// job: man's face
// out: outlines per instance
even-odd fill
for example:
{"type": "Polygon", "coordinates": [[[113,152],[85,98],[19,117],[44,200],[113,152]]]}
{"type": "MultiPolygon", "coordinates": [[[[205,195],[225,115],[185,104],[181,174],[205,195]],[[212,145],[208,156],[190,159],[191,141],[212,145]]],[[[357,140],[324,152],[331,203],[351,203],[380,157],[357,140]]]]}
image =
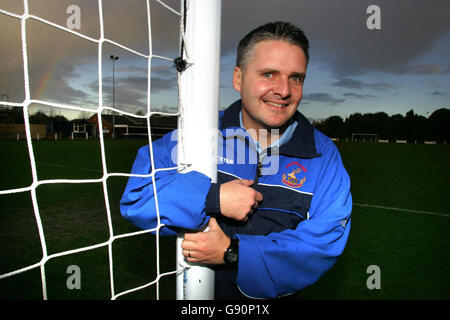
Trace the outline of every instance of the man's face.
{"type": "Polygon", "coordinates": [[[241,94],[242,104],[242,119],[245,129],[272,129],[282,127],[294,114],[302,98],[303,82],[305,77],[307,64],[305,54],[301,48],[281,40],[265,40],[257,43],[253,49],[253,53],[249,56],[245,65],[241,67],[235,67],[233,75],[233,87],[241,94]]]}

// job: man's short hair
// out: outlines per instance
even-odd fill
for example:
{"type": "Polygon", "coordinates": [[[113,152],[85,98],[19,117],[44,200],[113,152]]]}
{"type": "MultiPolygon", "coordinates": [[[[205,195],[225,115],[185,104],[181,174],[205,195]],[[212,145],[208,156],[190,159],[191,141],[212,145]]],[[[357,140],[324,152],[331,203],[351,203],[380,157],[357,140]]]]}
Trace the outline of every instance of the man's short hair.
{"type": "Polygon", "coordinates": [[[244,67],[252,53],[254,47],[258,42],[266,40],[282,40],[294,45],[299,46],[303,51],[306,57],[307,64],[309,60],[309,42],[304,33],[299,27],[287,22],[278,21],[265,24],[255,29],[246,35],[239,43],[237,51],[236,66],[240,67],[244,67]]]}

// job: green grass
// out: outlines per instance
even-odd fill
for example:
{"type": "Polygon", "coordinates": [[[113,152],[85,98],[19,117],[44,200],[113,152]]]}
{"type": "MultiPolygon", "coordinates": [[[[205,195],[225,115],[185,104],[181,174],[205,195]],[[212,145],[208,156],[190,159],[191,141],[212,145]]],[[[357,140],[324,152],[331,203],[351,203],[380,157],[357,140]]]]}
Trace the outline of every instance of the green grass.
{"type": "MultiPolygon", "coordinates": [[[[42,184],[35,189],[48,255],[106,242],[110,237],[102,181],[82,184],[59,183],[53,184],[42,184]]],[[[45,265],[48,299],[111,299],[108,246],[98,249],[50,259],[45,265]],[[68,276],[66,268],[72,264],[80,267],[82,279],[82,290],[68,290],[66,284],[68,276]]],[[[0,274],[10,272],[39,262],[43,256],[30,191],[12,194],[0,195],[1,212],[0,243],[0,274]]],[[[75,140],[73,141],[34,141],[33,146],[38,180],[67,179],[100,179],[103,175],[99,140],[75,140]]],[[[112,245],[115,294],[152,281],[156,278],[156,241],[152,235],[141,235],[136,237],[116,239],[112,245]]],[[[31,186],[32,179],[27,146],[24,141],[0,141],[0,149],[3,156],[0,163],[1,190],[31,186]]],[[[0,280],[0,299],[42,299],[41,277],[39,267],[15,276],[0,280]]],[[[105,149],[108,172],[129,172],[138,148],[146,144],[146,140],[105,140],[105,149]]],[[[110,207],[113,234],[118,235],[139,230],[120,217],[118,205],[127,181],[127,177],[111,177],[107,179],[108,202],[110,207]]],[[[164,249],[160,265],[160,273],[175,270],[175,240],[171,238],[163,238],[160,244],[164,249]]],[[[156,299],[156,285],[125,296],[122,299],[156,299]]],[[[170,280],[164,279],[159,283],[166,288],[160,291],[160,298],[175,298],[175,290],[171,282],[175,281],[172,276],[170,280]]]]}
{"type": "MultiPolygon", "coordinates": [[[[351,180],[354,205],[350,237],[346,249],[333,268],[314,285],[299,292],[293,298],[304,299],[450,299],[450,281],[448,271],[450,260],[450,218],[429,213],[450,214],[450,204],[447,198],[450,193],[450,149],[445,145],[381,144],[340,142],[338,146],[351,180]],[[369,275],[366,271],[369,265],[378,265],[381,271],[381,290],[369,290],[365,284],[369,275]],[[396,210],[387,208],[415,210],[423,213],[396,210]]],[[[102,181],[83,184],[42,184],[35,189],[48,255],[108,241],[110,234],[102,181]]],[[[97,249],[50,259],[45,264],[48,299],[111,299],[108,245],[97,249]],[[78,265],[81,270],[81,290],[69,290],[66,285],[69,265],[78,265]]],[[[40,262],[43,256],[30,192],[0,195],[0,275],[40,262]]],[[[99,140],[76,140],[72,141],[32,141],[38,179],[101,179],[103,174],[99,140]]],[[[116,239],[112,244],[114,286],[116,294],[154,280],[157,275],[155,236],[145,234],[139,236],[116,239]]],[[[27,146],[24,141],[0,141],[0,190],[31,186],[32,178],[27,146]]],[[[41,273],[38,267],[26,272],[0,280],[0,299],[42,299],[41,273]]],[[[146,140],[105,140],[105,149],[108,172],[129,172],[139,147],[146,144],[146,140]]],[[[109,177],[106,182],[113,234],[118,235],[139,230],[121,217],[118,205],[127,180],[125,177],[109,177]]],[[[175,238],[160,238],[160,273],[175,270],[175,238]]],[[[160,279],[160,299],[175,299],[175,275],[160,279]]],[[[156,285],[119,298],[122,299],[156,299],[156,285]]]]}
{"type": "MultiPolygon", "coordinates": [[[[334,267],[321,279],[315,285],[300,292],[297,297],[303,299],[450,299],[450,277],[448,273],[450,262],[450,218],[446,217],[422,213],[374,208],[355,205],[352,212],[352,221],[350,236],[346,249],[334,267]],[[376,265],[380,267],[381,275],[381,290],[369,290],[365,284],[369,276],[366,272],[369,265],[376,265]]],[[[450,191],[450,149],[445,145],[413,145],[361,143],[338,143],[344,163],[351,178],[353,200],[355,204],[373,205],[445,214],[450,214],[450,205],[448,198],[450,191]]]]}

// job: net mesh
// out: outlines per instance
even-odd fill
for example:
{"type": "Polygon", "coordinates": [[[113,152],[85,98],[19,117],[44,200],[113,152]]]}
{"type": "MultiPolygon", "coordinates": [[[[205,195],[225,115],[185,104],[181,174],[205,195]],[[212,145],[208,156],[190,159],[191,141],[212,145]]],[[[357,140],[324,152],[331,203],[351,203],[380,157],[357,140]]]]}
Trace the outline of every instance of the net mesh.
{"type": "Polygon", "coordinates": [[[20,22],[20,33],[23,64],[24,98],[23,102],[0,101],[0,106],[21,108],[23,113],[26,141],[31,171],[32,181],[30,185],[0,190],[0,195],[8,196],[20,193],[30,193],[33,211],[42,250],[41,257],[38,262],[8,271],[0,275],[0,282],[34,269],[40,270],[40,279],[43,299],[48,299],[46,266],[49,261],[62,257],[106,247],[108,253],[110,298],[115,299],[133,292],[155,285],[156,289],[156,298],[159,299],[159,282],[163,277],[175,274],[183,270],[174,270],[166,272],[160,272],[160,246],[159,229],[163,226],[160,222],[156,185],[152,184],[154,191],[158,216],[158,224],[155,229],[121,233],[115,232],[113,224],[107,182],[111,177],[128,177],[133,176],[152,177],[160,171],[167,170],[176,170],[180,168],[162,168],[154,170],[149,175],[132,175],[128,173],[108,171],[107,160],[105,150],[105,139],[103,134],[99,134],[99,140],[101,159],[101,177],[93,179],[40,179],[33,146],[29,120],[30,108],[32,104],[38,104],[49,107],[96,114],[98,118],[98,132],[104,132],[102,117],[105,117],[105,112],[114,112],[145,121],[147,125],[150,157],[153,166],[152,128],[149,119],[154,115],[179,116],[180,111],[170,112],[164,112],[152,110],[150,100],[152,89],[151,80],[151,73],[152,63],[155,59],[173,62],[175,58],[152,54],[152,43],[150,7],[156,5],[174,15],[179,23],[179,28],[182,38],[183,22],[183,14],[162,1],[145,1],[147,22],[147,26],[142,26],[142,30],[147,29],[149,46],[148,53],[143,53],[105,37],[103,10],[104,6],[103,1],[98,0],[98,17],[100,30],[99,37],[95,38],[30,13],[29,8],[29,1],[23,0],[23,13],[19,14],[0,8],[0,16],[7,16],[20,22]],[[81,107],[74,104],[59,103],[46,100],[33,98],[30,89],[29,57],[27,36],[29,31],[29,21],[37,21],[51,27],[88,41],[96,46],[98,62],[98,104],[96,108],[81,107]],[[101,184],[103,193],[108,229],[108,237],[106,241],[69,250],[52,253],[48,252],[47,240],[40,211],[37,188],[46,185],[79,184],[95,184],[101,184]],[[105,58],[103,50],[107,44],[147,60],[147,91],[146,112],[140,115],[113,107],[104,105],[103,72],[102,68],[105,58]],[[155,232],[156,250],[156,277],[152,280],[129,289],[118,292],[115,286],[113,243],[119,239],[134,237],[151,232],[155,232]]]}

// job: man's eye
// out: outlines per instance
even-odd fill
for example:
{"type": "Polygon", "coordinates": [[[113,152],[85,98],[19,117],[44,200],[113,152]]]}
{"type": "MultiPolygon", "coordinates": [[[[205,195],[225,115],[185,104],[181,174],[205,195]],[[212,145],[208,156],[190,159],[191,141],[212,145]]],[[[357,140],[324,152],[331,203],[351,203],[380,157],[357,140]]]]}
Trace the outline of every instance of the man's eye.
{"type": "Polygon", "coordinates": [[[303,78],[299,76],[291,76],[291,80],[295,82],[299,82],[297,83],[303,82],[303,78]]]}
{"type": "Polygon", "coordinates": [[[270,72],[266,72],[262,74],[264,75],[263,76],[266,78],[272,78],[273,74],[270,72]]]}

